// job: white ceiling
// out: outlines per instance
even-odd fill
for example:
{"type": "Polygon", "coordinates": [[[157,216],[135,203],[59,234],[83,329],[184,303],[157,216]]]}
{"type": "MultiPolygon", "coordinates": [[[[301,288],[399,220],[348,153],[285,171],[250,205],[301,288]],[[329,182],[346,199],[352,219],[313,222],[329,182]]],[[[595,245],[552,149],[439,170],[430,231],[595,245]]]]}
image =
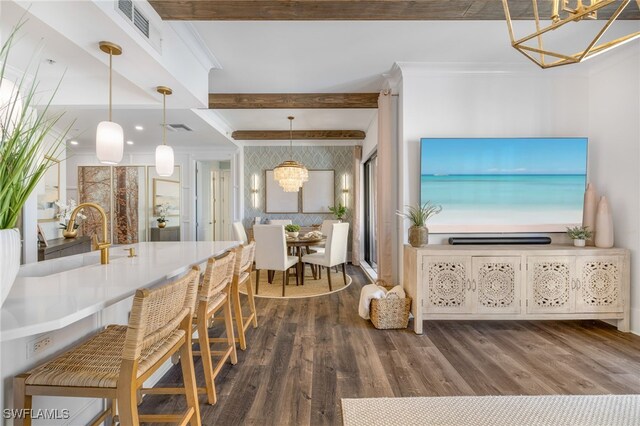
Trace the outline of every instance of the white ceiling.
{"type": "MultiPolygon", "coordinates": [[[[149,150],[162,142],[162,109],[113,109],[113,120],[123,127],[125,140],[132,140],[135,145],[125,145],[125,151],[138,152],[142,150],[149,150]],[[135,129],[136,124],[143,126],[144,130],[140,131],[135,129]]],[[[184,124],[193,129],[192,132],[179,132],[167,131],[167,143],[177,149],[194,147],[203,148],[233,148],[233,144],[191,110],[177,110],[167,109],[167,124],[184,124]]],[[[66,107],[54,107],[49,110],[52,115],[64,113],[60,121],[60,128],[65,128],[75,121],[68,135],[68,140],[76,140],[80,143],[73,148],[78,150],[95,149],[95,133],[98,123],[108,118],[108,109],[70,109],[66,107]]]]}
{"type": "Polygon", "coordinates": [[[509,46],[505,23],[491,22],[373,21],[331,21],[309,22],[291,21],[217,22],[195,22],[195,26],[224,69],[210,71],[209,87],[212,92],[258,92],[375,92],[381,88],[384,73],[389,71],[395,62],[518,62],[522,58],[509,46]]]}

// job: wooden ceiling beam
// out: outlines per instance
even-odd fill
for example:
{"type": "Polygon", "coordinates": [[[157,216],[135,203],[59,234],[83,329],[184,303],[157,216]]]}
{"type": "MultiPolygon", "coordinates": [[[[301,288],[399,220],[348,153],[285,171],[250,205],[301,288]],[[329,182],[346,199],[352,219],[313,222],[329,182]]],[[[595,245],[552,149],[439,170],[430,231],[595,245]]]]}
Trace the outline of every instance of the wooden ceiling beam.
{"type": "Polygon", "coordinates": [[[312,94],[308,93],[298,94],[284,93],[286,94],[215,94],[211,93],[209,96],[209,109],[324,109],[329,108],[333,109],[346,108],[372,108],[374,109],[378,107],[378,93],[326,93],[312,94]]]}
{"type": "MultiPolygon", "coordinates": [[[[361,140],[365,139],[366,135],[365,131],[355,130],[297,130],[292,133],[293,140],[361,140]]],[[[240,130],[232,132],[232,137],[236,140],[290,140],[290,131],[286,130],[281,131],[267,130],[240,130]]]]}
{"type": "MultiPolygon", "coordinates": [[[[284,1],[280,0],[198,0],[185,1],[164,0],[148,0],[163,20],[346,20],[505,20],[502,2],[498,0],[305,0],[284,1]]],[[[512,20],[533,20],[532,0],[510,0],[512,20]]],[[[630,4],[618,19],[640,20],[640,12],[635,4],[630,4]]],[[[598,15],[598,19],[608,19],[618,5],[614,4],[603,9],[598,15]]],[[[540,2],[540,13],[545,17],[551,9],[551,1],[540,2]]]]}

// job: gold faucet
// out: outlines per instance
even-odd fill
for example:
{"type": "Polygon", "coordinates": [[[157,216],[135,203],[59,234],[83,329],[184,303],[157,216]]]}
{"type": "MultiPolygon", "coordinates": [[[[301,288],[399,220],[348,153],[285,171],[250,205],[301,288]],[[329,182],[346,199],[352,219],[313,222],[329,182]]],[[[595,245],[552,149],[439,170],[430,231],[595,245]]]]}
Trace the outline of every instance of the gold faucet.
{"type": "Polygon", "coordinates": [[[99,249],[101,252],[101,264],[109,264],[109,248],[112,244],[107,241],[107,217],[104,209],[97,204],[93,203],[80,203],[72,212],[67,227],[62,234],[67,238],[73,238],[77,236],[77,231],[75,228],[75,219],[80,210],[86,207],[89,208],[93,208],[97,210],[101,216],[102,222],[103,237],[102,242],[98,242],[96,236],[94,236],[94,249],[99,249]]]}

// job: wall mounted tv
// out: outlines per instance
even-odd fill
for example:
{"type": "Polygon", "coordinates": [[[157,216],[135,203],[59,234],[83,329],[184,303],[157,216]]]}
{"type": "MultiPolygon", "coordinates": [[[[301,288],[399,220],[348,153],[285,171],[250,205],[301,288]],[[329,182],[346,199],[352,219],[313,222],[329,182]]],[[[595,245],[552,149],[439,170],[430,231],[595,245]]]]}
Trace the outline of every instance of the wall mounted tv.
{"type": "Polygon", "coordinates": [[[586,183],[588,138],[423,138],[421,142],[421,168],[420,199],[422,204],[428,200],[443,206],[443,211],[429,220],[428,226],[431,232],[443,233],[528,232],[564,232],[566,227],[582,223],[583,198],[586,183]]]}

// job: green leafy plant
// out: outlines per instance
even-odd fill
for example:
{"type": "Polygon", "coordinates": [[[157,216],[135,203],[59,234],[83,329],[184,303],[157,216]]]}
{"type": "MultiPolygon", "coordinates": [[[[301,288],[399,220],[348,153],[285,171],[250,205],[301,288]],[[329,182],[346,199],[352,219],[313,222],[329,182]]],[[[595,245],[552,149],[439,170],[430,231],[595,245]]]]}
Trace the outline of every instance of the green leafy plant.
{"type": "Polygon", "coordinates": [[[345,216],[347,212],[347,208],[340,203],[339,202],[338,206],[328,207],[329,211],[331,211],[337,219],[341,220],[345,216]]]}
{"type": "Polygon", "coordinates": [[[407,219],[412,223],[412,227],[425,227],[428,219],[433,216],[440,213],[442,211],[442,207],[439,205],[435,205],[428,201],[422,205],[418,204],[411,206],[406,206],[406,212],[397,211],[398,215],[407,219]]]}
{"type": "Polygon", "coordinates": [[[592,239],[593,233],[588,226],[576,226],[572,228],[567,228],[567,234],[571,239],[576,240],[587,240],[592,239]]]}
{"type": "Polygon", "coordinates": [[[300,226],[295,224],[290,224],[285,226],[285,230],[288,232],[299,232],[300,230],[300,226]]]}
{"type": "MultiPolygon", "coordinates": [[[[28,198],[47,169],[55,163],[53,159],[60,157],[62,145],[68,131],[67,129],[54,137],[49,136],[62,115],[51,116],[48,111],[57,88],[44,106],[37,113],[35,107],[44,104],[34,99],[39,89],[35,78],[27,83],[26,72],[15,86],[4,78],[11,48],[18,32],[23,23],[19,23],[13,30],[0,49],[0,91],[1,96],[0,110],[0,229],[10,229],[15,226],[21,210],[28,198]]],[[[33,75],[37,77],[37,68],[33,75]]]]}

